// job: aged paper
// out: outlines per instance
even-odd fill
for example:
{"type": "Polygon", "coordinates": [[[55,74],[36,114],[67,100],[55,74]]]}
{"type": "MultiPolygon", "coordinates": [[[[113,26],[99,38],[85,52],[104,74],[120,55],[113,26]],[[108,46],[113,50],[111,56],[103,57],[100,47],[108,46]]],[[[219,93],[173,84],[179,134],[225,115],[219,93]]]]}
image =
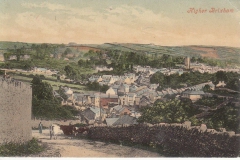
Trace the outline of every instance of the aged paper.
{"type": "Polygon", "coordinates": [[[83,157],[87,158],[96,157],[162,157],[238,157],[240,148],[239,107],[240,84],[239,80],[240,68],[239,64],[240,46],[240,0],[153,0],[149,1],[143,0],[73,0],[61,1],[53,0],[49,1],[39,0],[0,0],[0,140],[0,157],[83,157]]]}

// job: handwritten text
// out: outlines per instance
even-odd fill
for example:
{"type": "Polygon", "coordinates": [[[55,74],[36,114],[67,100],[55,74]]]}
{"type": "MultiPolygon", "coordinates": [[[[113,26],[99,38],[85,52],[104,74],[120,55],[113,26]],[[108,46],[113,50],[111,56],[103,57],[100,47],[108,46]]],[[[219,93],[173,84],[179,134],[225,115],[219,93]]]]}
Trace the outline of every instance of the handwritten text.
{"type": "Polygon", "coordinates": [[[186,12],[189,13],[197,14],[210,13],[233,13],[234,11],[234,9],[220,8],[215,8],[213,7],[209,9],[195,8],[188,8],[190,9],[186,12]]]}

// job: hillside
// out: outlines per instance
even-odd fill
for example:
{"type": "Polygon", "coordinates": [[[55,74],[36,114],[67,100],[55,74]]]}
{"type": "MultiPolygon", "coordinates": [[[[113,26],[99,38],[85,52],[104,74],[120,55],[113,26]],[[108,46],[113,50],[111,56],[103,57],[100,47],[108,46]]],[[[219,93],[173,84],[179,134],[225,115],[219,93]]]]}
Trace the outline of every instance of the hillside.
{"type": "Polygon", "coordinates": [[[222,60],[226,60],[232,63],[239,63],[240,49],[240,48],[233,47],[217,46],[163,46],[151,44],[142,44],[122,43],[105,43],[100,45],[92,44],[86,45],[82,45],[80,46],[85,46],[92,50],[95,49],[119,50],[133,52],[142,52],[150,54],[166,54],[176,56],[181,56],[200,57],[204,57],[217,59],[222,60]]]}
{"type": "MultiPolygon", "coordinates": [[[[217,46],[183,46],[163,46],[151,44],[144,44],[124,43],[106,43],[102,44],[70,44],[65,46],[73,49],[77,49],[83,53],[85,53],[91,50],[95,51],[100,50],[119,50],[123,51],[143,53],[152,54],[166,54],[176,56],[181,56],[200,57],[204,57],[216,59],[229,62],[230,63],[235,64],[239,64],[240,48],[233,47],[217,46]]],[[[7,42],[1,41],[0,44],[0,48],[1,52],[5,52],[3,51],[9,48],[10,49],[14,49],[15,44],[18,48],[20,48],[24,46],[26,49],[31,47],[32,43],[18,42],[7,42]]]]}

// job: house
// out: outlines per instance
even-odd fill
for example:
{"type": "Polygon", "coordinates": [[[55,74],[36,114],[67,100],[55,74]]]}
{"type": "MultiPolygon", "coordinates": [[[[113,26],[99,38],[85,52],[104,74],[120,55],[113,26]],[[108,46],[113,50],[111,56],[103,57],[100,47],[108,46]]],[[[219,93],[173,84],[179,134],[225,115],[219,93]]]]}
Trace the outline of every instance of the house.
{"type": "Polygon", "coordinates": [[[120,117],[124,115],[128,115],[132,113],[131,112],[127,107],[123,107],[122,105],[116,105],[118,106],[114,106],[114,107],[110,109],[110,117],[115,118],[120,117]]]}
{"type": "Polygon", "coordinates": [[[194,102],[202,98],[202,97],[205,93],[202,91],[187,90],[183,92],[182,93],[182,97],[191,99],[193,102],[194,102]]]}
{"type": "Polygon", "coordinates": [[[96,66],[95,70],[96,69],[98,71],[110,71],[114,69],[112,67],[108,68],[105,66],[96,66]]]}
{"type": "Polygon", "coordinates": [[[111,126],[120,118],[107,118],[105,119],[107,126],[111,126]]]}
{"type": "Polygon", "coordinates": [[[19,58],[22,60],[26,60],[30,59],[30,55],[23,55],[19,58]]]}
{"type": "Polygon", "coordinates": [[[17,56],[15,55],[11,55],[8,60],[17,60],[17,56]]]}
{"type": "Polygon", "coordinates": [[[148,89],[155,90],[156,90],[159,85],[160,84],[151,84],[147,86],[150,88],[148,89]]]}
{"type": "Polygon", "coordinates": [[[122,125],[133,125],[138,124],[137,120],[138,119],[129,115],[124,115],[120,117],[117,121],[112,124],[113,126],[122,125]]]}
{"type": "Polygon", "coordinates": [[[154,102],[158,99],[162,98],[163,97],[156,92],[157,91],[151,91],[153,92],[149,92],[149,95],[148,93],[150,101],[153,102],[154,102]]]}
{"type": "Polygon", "coordinates": [[[92,123],[97,122],[101,120],[104,120],[106,116],[105,112],[101,107],[101,109],[97,107],[91,107],[89,108],[88,108],[82,112],[82,116],[86,122],[86,123],[90,124],[94,124],[92,123]]]}
{"type": "Polygon", "coordinates": [[[114,90],[111,86],[106,92],[107,95],[117,95],[117,90],[116,89],[114,90]]]}
{"type": "Polygon", "coordinates": [[[87,105],[87,99],[85,95],[83,94],[74,94],[74,104],[80,106],[87,105]]]}
{"type": "Polygon", "coordinates": [[[124,79],[124,83],[128,84],[129,85],[133,83],[134,83],[134,79],[132,78],[127,77],[127,78],[124,79]]]}
{"type": "Polygon", "coordinates": [[[151,103],[151,102],[149,98],[145,96],[143,96],[140,100],[139,104],[139,108],[146,107],[152,104],[151,103]]]}
{"type": "Polygon", "coordinates": [[[129,85],[129,92],[134,92],[139,88],[135,85],[131,85],[130,87],[129,85]]]}
{"type": "Polygon", "coordinates": [[[141,117],[141,114],[140,113],[135,111],[131,111],[130,116],[137,118],[141,117]]]}
{"type": "Polygon", "coordinates": [[[127,93],[123,95],[119,95],[119,104],[124,105],[133,105],[131,106],[135,105],[135,100],[136,94],[134,93],[127,93]]]}
{"type": "Polygon", "coordinates": [[[101,76],[97,75],[92,75],[88,80],[91,82],[97,81],[98,82],[102,81],[101,76]]]}
{"type": "Polygon", "coordinates": [[[219,81],[219,83],[215,86],[218,87],[225,87],[226,85],[224,81],[219,81]]]}
{"type": "Polygon", "coordinates": [[[112,104],[118,104],[118,96],[116,95],[101,95],[100,98],[101,96],[100,101],[100,103],[101,107],[105,108],[109,108],[109,105],[112,104]]]}
{"type": "Polygon", "coordinates": [[[125,87],[122,83],[118,88],[117,91],[117,95],[120,96],[124,95],[126,93],[125,88],[125,87]]]}

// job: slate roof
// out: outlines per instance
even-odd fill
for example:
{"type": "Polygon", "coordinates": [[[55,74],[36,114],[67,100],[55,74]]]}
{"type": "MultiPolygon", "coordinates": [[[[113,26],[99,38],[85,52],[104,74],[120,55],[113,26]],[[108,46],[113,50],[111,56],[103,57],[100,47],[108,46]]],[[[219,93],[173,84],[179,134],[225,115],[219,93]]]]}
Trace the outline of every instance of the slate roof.
{"type": "Polygon", "coordinates": [[[112,108],[118,111],[122,108],[123,108],[122,105],[118,105],[116,106],[115,106],[112,108]]]}
{"type": "Polygon", "coordinates": [[[121,125],[128,124],[129,125],[134,124],[138,124],[137,121],[138,120],[134,117],[132,117],[128,115],[124,115],[118,119],[115,123],[112,124],[115,125],[121,125]]]}
{"type": "Polygon", "coordinates": [[[202,91],[192,91],[188,90],[183,92],[184,94],[195,95],[201,95],[206,94],[202,91]]]}
{"type": "Polygon", "coordinates": [[[120,118],[106,118],[106,121],[107,125],[112,125],[120,118]]]}
{"type": "MultiPolygon", "coordinates": [[[[90,110],[96,114],[99,112],[100,112],[100,108],[96,107],[90,107],[90,110]]],[[[103,114],[105,112],[102,108],[101,110],[103,114]]]]}

